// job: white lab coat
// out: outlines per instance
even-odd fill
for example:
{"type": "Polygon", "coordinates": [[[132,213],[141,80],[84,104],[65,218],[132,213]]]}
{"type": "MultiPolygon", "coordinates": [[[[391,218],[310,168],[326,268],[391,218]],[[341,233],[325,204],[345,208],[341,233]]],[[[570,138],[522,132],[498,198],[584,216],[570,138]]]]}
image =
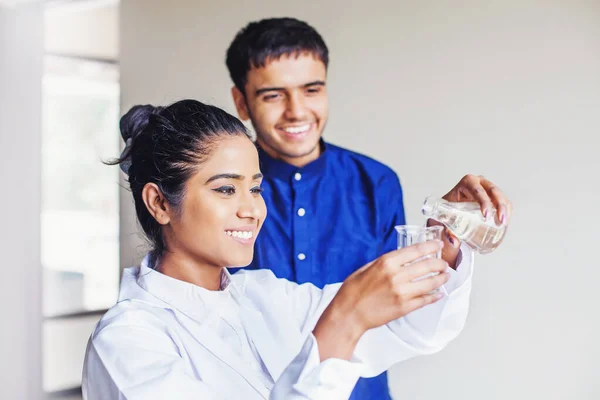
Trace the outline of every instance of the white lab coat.
{"type": "Polygon", "coordinates": [[[148,267],[145,259],[140,267],[125,269],[118,303],[107,312],[95,328],[88,344],[83,375],[83,396],[89,400],[217,399],[325,400],[348,399],[358,378],[376,376],[396,363],[418,355],[436,353],[461,332],[466,319],[470,297],[473,255],[469,248],[462,246],[462,262],[442,289],[446,296],[439,301],[379,328],[366,332],[357,345],[352,360],[330,359],[320,362],[317,341],[311,333],[321,315],[342,284],[328,285],[322,291],[311,284],[301,285],[275,277],[270,270],[243,271],[227,276],[230,281],[228,288],[237,305],[245,333],[251,341],[274,385],[265,384],[265,379],[225,343],[214,328],[214,312],[202,298],[204,291],[194,285],[168,277],[148,267]]]}

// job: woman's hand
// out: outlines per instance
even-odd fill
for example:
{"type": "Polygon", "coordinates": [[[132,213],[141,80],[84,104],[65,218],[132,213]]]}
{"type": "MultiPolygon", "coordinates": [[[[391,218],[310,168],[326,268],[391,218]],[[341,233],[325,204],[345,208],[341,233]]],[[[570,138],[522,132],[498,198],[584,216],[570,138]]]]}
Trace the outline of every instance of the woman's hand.
{"type": "Polygon", "coordinates": [[[449,275],[445,272],[448,267],[447,263],[440,259],[423,257],[437,253],[444,246],[442,241],[430,241],[390,252],[357,270],[346,279],[338,292],[319,320],[313,332],[319,345],[321,360],[333,357],[338,358],[349,359],[359,339],[367,330],[384,325],[413,311],[439,300],[442,294],[431,293],[448,281],[449,275]],[[417,279],[431,273],[439,273],[438,275],[415,281],[417,279]]]}

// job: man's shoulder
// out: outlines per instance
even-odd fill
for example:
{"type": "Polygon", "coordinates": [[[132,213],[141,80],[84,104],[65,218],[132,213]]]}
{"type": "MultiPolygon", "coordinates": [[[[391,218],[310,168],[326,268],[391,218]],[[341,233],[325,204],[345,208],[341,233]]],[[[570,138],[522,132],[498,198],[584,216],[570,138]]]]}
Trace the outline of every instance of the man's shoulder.
{"type": "Polygon", "coordinates": [[[347,170],[349,169],[353,169],[361,173],[365,173],[371,176],[374,180],[379,181],[384,178],[391,179],[397,179],[397,173],[392,168],[381,162],[371,157],[355,151],[344,148],[340,146],[329,143],[327,143],[327,151],[331,151],[334,161],[347,170]]]}

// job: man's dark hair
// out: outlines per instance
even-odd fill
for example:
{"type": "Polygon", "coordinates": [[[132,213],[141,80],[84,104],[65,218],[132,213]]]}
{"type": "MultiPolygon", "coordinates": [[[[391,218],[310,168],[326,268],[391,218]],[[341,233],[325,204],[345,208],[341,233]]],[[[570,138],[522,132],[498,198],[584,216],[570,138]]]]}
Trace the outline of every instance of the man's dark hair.
{"type": "Polygon", "coordinates": [[[227,51],[226,62],[231,78],[238,89],[245,94],[245,85],[247,81],[247,74],[251,68],[258,68],[263,67],[270,61],[279,59],[283,55],[288,55],[298,56],[304,53],[310,53],[324,63],[327,68],[329,60],[328,49],[324,41],[317,31],[305,22],[292,18],[272,18],[250,23],[239,31],[227,51]]]}

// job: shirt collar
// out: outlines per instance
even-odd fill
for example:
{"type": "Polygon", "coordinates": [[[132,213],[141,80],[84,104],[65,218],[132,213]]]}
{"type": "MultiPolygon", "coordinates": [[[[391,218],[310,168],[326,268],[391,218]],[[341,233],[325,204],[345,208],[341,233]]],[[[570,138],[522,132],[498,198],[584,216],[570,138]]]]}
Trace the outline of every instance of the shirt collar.
{"type": "Polygon", "coordinates": [[[290,181],[296,173],[300,173],[304,179],[304,177],[309,178],[321,174],[325,166],[330,153],[331,153],[330,147],[325,142],[321,138],[319,144],[322,150],[320,156],[315,160],[300,168],[289,164],[281,160],[272,157],[257,144],[261,169],[264,175],[267,176],[286,181],[290,181]]]}
{"type": "Polygon", "coordinates": [[[160,300],[176,309],[193,313],[197,316],[205,315],[208,313],[216,311],[230,303],[230,296],[240,292],[227,269],[223,268],[221,274],[221,290],[217,291],[212,291],[187,282],[176,279],[163,274],[154,269],[149,266],[149,256],[147,255],[143,260],[140,266],[138,275],[136,280],[138,285],[147,292],[160,300]]]}

